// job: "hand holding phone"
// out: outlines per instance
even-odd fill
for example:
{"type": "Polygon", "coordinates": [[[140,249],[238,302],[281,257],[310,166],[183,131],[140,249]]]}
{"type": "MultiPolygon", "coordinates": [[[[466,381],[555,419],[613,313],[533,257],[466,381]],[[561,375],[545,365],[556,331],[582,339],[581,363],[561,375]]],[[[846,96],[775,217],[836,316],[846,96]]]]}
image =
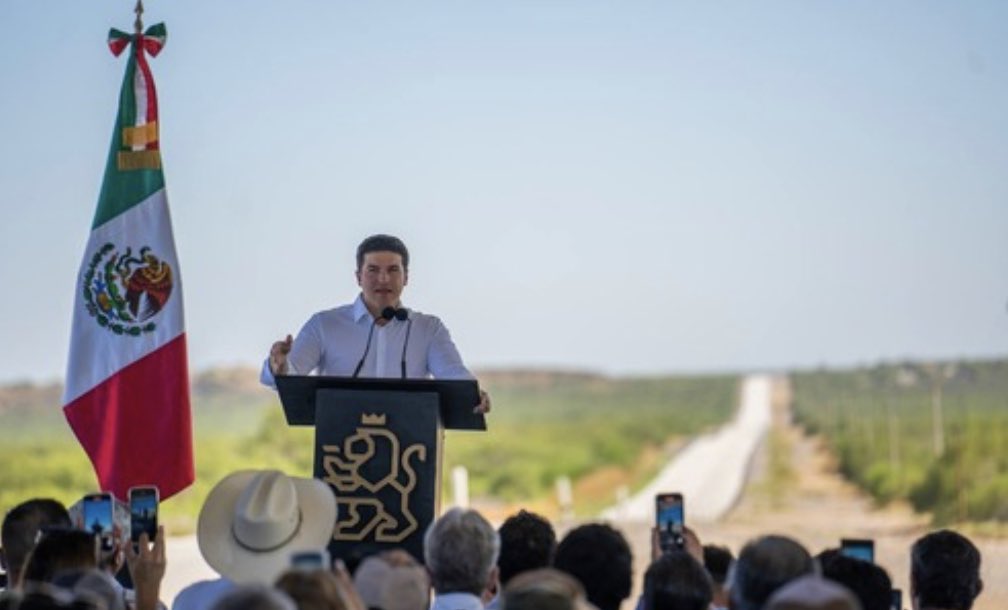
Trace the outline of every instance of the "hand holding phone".
{"type": "Polygon", "coordinates": [[[684,529],[685,525],[684,512],[684,501],[681,493],[661,493],[656,495],[656,527],[658,531],[660,549],[663,553],[673,549],[685,550],[684,529]]]}

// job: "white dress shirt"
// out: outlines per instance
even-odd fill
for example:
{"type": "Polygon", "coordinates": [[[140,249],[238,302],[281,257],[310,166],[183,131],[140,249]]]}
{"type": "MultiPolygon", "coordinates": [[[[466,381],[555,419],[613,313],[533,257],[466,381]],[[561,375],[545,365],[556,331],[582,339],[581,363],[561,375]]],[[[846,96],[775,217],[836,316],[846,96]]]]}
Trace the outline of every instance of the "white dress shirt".
{"type": "Polygon", "coordinates": [[[470,593],[462,592],[452,592],[454,593],[436,594],[433,599],[430,610],[485,610],[480,598],[470,593]]]}
{"type": "MultiPolygon", "coordinates": [[[[368,378],[400,378],[405,351],[406,378],[474,379],[473,375],[464,365],[447,329],[438,317],[411,310],[407,320],[394,319],[381,326],[376,325],[361,296],[352,303],[314,314],[302,328],[295,339],[287,359],[289,375],[317,374],[321,375],[351,377],[363,355],[364,359],[358,376],[368,378]],[[368,337],[373,325],[373,334],[368,347],[368,337]]],[[[260,378],[263,385],[276,386],[266,357],[260,378]]]]}

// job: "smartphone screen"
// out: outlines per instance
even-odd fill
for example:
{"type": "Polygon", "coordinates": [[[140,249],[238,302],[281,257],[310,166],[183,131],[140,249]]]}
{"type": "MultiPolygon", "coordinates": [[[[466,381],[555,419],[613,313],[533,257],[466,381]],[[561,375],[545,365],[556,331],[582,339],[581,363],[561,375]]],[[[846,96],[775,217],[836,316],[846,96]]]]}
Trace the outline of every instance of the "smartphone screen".
{"type": "Polygon", "coordinates": [[[902,610],[903,607],[902,602],[902,593],[901,589],[895,588],[891,592],[891,610],[902,610]]]}
{"type": "Polygon", "coordinates": [[[129,492],[130,526],[130,534],[132,542],[138,542],[141,534],[147,532],[148,540],[152,541],[156,538],[158,523],[158,504],[159,500],[158,489],[152,486],[132,487],[129,492]]]}
{"type": "Polygon", "coordinates": [[[97,493],[86,495],[82,501],[83,525],[85,530],[98,536],[101,541],[102,550],[110,550],[113,545],[113,513],[114,509],[112,496],[108,493],[97,493]]]}
{"type": "Polygon", "coordinates": [[[329,555],[326,550],[320,550],[316,551],[306,551],[294,552],[291,556],[291,565],[292,569],[305,570],[330,569],[329,555]]]}
{"type": "Polygon", "coordinates": [[[684,501],[681,493],[661,493],[656,496],[656,524],[659,534],[659,543],[662,550],[684,547],[683,529],[684,525],[684,501]]]}
{"type": "Polygon", "coordinates": [[[841,539],[841,554],[850,557],[874,563],[874,541],[870,539],[845,539],[841,539]]]}

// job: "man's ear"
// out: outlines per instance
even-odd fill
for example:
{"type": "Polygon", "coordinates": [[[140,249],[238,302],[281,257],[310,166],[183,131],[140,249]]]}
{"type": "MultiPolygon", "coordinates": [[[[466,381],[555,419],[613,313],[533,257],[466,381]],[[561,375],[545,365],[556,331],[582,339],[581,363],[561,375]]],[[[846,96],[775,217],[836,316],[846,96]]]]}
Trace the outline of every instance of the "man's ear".
{"type": "Polygon", "coordinates": [[[408,268],[404,268],[403,273],[403,284],[404,286],[408,284],[408,281],[409,277],[408,268]]]}
{"type": "Polygon", "coordinates": [[[485,606],[490,601],[499,593],[500,586],[499,581],[499,568],[495,565],[490,572],[486,583],[484,586],[484,591],[481,597],[485,606]]]}
{"type": "Polygon", "coordinates": [[[361,286],[361,272],[358,268],[354,273],[358,286],[361,286]]]}
{"type": "Polygon", "coordinates": [[[6,554],[3,548],[0,546],[0,567],[3,571],[9,575],[10,570],[9,570],[7,565],[6,554]]]}

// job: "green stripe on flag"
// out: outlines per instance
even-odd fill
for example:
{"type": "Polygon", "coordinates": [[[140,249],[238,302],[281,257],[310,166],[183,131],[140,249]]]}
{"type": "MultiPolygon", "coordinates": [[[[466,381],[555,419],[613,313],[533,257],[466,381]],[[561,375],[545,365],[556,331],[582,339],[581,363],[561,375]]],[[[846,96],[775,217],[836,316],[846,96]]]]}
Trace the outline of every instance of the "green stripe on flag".
{"type": "Polygon", "coordinates": [[[163,172],[159,169],[147,169],[119,171],[117,159],[119,152],[123,150],[123,127],[133,127],[136,119],[136,102],[134,90],[134,78],[137,70],[135,40],[128,49],[128,60],[120,94],[120,100],[116,123],[113,133],[104,176],[93,223],[92,230],[145,200],[151,195],[164,187],[163,172]]]}

